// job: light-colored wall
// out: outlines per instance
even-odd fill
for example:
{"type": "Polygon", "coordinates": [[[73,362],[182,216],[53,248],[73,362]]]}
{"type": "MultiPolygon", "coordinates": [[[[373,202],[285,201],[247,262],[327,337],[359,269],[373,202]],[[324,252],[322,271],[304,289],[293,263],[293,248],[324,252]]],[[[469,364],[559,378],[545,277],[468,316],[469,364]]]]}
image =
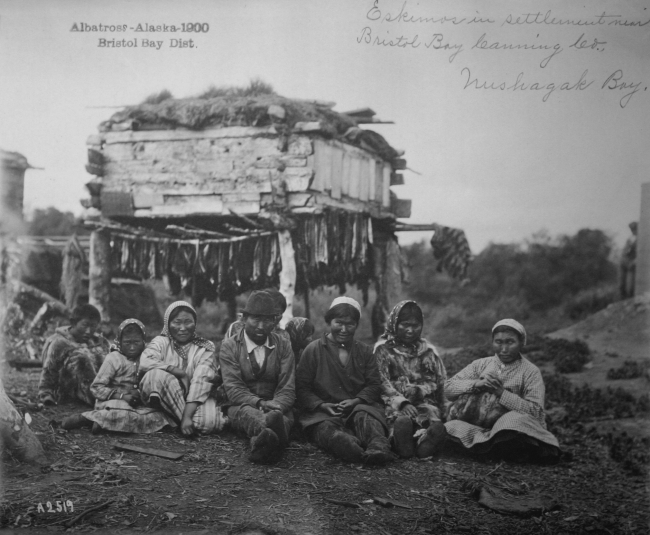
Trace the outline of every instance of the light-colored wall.
{"type": "Polygon", "coordinates": [[[365,209],[375,215],[389,210],[391,204],[389,192],[392,168],[389,164],[367,151],[335,141],[293,134],[286,141],[271,127],[230,127],[197,132],[180,130],[112,132],[88,138],[88,146],[103,154],[102,193],[119,192],[130,194],[135,216],[149,217],[194,214],[228,214],[230,209],[243,214],[255,214],[269,204],[286,203],[293,208],[327,204],[355,209],[365,209]]]}

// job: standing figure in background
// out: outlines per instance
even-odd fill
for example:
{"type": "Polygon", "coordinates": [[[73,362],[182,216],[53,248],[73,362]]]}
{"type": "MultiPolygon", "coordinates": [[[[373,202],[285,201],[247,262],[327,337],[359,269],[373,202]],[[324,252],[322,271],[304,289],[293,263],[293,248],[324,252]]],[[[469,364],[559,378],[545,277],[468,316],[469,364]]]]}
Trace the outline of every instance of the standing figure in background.
{"type": "Polygon", "coordinates": [[[447,433],[442,421],[445,413],[445,403],[444,386],[446,379],[445,367],[434,346],[421,336],[423,327],[423,316],[422,311],[415,301],[406,300],[397,304],[390,313],[386,330],[375,346],[375,352],[382,381],[382,397],[386,406],[386,418],[391,430],[392,447],[400,457],[409,458],[415,455],[420,458],[428,457],[438,454],[445,441],[447,433]]]}
{"type": "Polygon", "coordinates": [[[638,222],[631,222],[629,225],[632,235],[626,242],[621,255],[620,272],[620,288],[621,298],[625,299],[633,297],[635,292],[636,257],[638,222]]]}
{"type": "Polygon", "coordinates": [[[42,355],[43,366],[38,388],[40,401],[46,405],[55,405],[59,402],[76,399],[92,406],[95,400],[90,388],[109,348],[109,343],[101,334],[95,333],[101,320],[100,312],[89,303],[73,308],[70,326],[58,328],[54,334],[46,340],[42,355]]]}
{"type": "Polygon", "coordinates": [[[292,411],[295,400],[295,368],[294,357],[289,340],[275,332],[278,309],[272,298],[265,290],[251,293],[243,313],[244,328],[236,335],[223,341],[220,351],[219,359],[228,406],[227,412],[233,428],[250,438],[251,452],[249,460],[256,463],[271,463],[279,460],[283,450],[289,445],[289,436],[294,419],[292,411]]]}
{"type": "Polygon", "coordinates": [[[365,462],[369,464],[385,464],[394,460],[387,437],[388,433],[381,396],[381,380],[376,360],[371,347],[353,339],[359,323],[361,307],[356,300],[346,297],[339,297],[334,300],[324,317],[331,331],[307,346],[303,353],[297,372],[296,381],[297,395],[301,411],[300,423],[310,438],[317,446],[347,462],[365,462]]]}
{"type": "Polygon", "coordinates": [[[163,331],[146,346],[140,358],[140,371],[144,374],[140,383],[140,393],[145,404],[152,408],[161,409],[178,424],[183,435],[191,435],[197,432],[204,433],[217,432],[223,429],[226,421],[215,399],[210,396],[212,388],[217,376],[217,368],[214,343],[196,335],[197,313],[193,306],[183,300],[170,304],[165,313],[163,331]]]}
{"type": "Polygon", "coordinates": [[[307,345],[312,342],[315,328],[311,321],[309,319],[301,317],[294,317],[287,322],[285,329],[290,338],[292,349],[294,353],[296,367],[298,366],[302,354],[307,345]]]}

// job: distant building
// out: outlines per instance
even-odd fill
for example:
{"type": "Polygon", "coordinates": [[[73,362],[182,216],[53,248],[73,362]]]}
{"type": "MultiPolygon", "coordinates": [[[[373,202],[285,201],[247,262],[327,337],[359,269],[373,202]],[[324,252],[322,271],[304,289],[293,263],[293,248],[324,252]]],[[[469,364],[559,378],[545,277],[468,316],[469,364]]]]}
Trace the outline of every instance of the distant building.
{"type": "Polygon", "coordinates": [[[7,214],[12,214],[20,220],[23,220],[24,179],[25,171],[32,167],[21,153],[6,151],[0,148],[1,166],[0,193],[0,211],[3,215],[3,220],[5,220],[7,214]]]}

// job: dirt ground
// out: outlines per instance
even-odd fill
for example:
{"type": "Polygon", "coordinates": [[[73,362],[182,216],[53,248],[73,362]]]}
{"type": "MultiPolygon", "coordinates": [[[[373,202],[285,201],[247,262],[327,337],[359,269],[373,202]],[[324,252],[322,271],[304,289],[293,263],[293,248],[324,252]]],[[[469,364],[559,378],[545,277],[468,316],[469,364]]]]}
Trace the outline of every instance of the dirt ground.
{"type": "MultiPolygon", "coordinates": [[[[400,460],[388,467],[378,468],[340,463],[296,436],[280,463],[268,466],[252,465],[247,459],[247,442],[231,433],[189,440],[168,432],[151,435],[93,435],[87,430],[64,431],[49,424],[83,408],[67,405],[32,414],[32,427],[43,441],[51,466],[42,469],[7,460],[3,475],[4,498],[0,504],[0,528],[18,533],[47,533],[66,530],[64,523],[96,505],[107,504],[77,521],[69,531],[108,533],[134,533],[138,532],[283,535],[380,534],[480,533],[617,534],[648,533],[650,518],[648,478],[628,475],[609,456],[603,442],[585,428],[555,429],[565,454],[558,465],[511,464],[471,457],[449,450],[438,460],[400,460]],[[501,514],[479,505],[472,490],[486,483],[512,502],[541,495],[554,504],[550,511],[525,518],[501,514]],[[183,453],[179,461],[114,450],[113,443],[117,441],[183,453]],[[375,497],[396,500],[410,508],[384,507],[370,502],[375,497]],[[56,501],[72,503],[75,511],[56,512],[56,501]],[[349,506],[335,504],[327,500],[347,502],[349,506]],[[55,512],[47,512],[48,500],[55,512]]],[[[35,396],[39,371],[8,371],[3,378],[7,391],[35,396]]]]}
{"type": "MultiPolygon", "coordinates": [[[[615,303],[582,321],[548,335],[552,338],[562,338],[570,340],[583,340],[591,349],[591,359],[580,372],[565,374],[576,385],[587,384],[595,388],[622,388],[637,397],[650,392],[650,375],[629,379],[607,379],[608,370],[619,368],[626,359],[650,366],[650,296],[646,295],[615,303]]],[[[631,436],[650,438],[650,420],[646,418],[631,418],[621,420],[602,422],[598,424],[602,432],[624,432],[631,436]]]]}
{"type": "MultiPolygon", "coordinates": [[[[606,308],[571,326],[551,333],[549,337],[584,341],[598,357],[593,363],[592,373],[584,377],[589,381],[595,380],[600,381],[600,371],[619,366],[626,357],[641,362],[650,362],[650,294],[614,303],[606,308]]],[[[591,383],[593,387],[600,385],[591,383]]]]}

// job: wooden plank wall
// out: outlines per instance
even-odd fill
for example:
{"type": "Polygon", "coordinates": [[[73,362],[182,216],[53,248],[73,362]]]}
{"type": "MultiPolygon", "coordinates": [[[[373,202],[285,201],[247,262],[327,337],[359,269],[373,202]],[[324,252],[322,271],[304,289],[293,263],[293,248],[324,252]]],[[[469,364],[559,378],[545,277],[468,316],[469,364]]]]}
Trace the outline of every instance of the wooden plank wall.
{"type": "MultiPolygon", "coordinates": [[[[196,132],[183,130],[128,132],[113,132],[90,137],[87,143],[93,152],[101,151],[103,161],[102,196],[131,195],[134,216],[146,217],[209,214],[228,214],[231,209],[244,214],[257,214],[281,184],[288,193],[320,192],[330,196],[336,204],[349,202],[351,209],[358,209],[358,202],[372,204],[372,212],[388,214],[391,209],[390,192],[392,165],[366,151],[337,141],[298,135],[291,136],[287,147],[282,147],[274,128],[230,127],[196,132]]],[[[107,213],[115,203],[102,207],[105,216],[125,214],[107,213]]]]}
{"type": "MultiPolygon", "coordinates": [[[[229,214],[229,209],[244,214],[257,214],[261,208],[261,196],[271,194],[283,182],[287,192],[304,191],[310,187],[313,176],[313,166],[308,166],[308,159],[313,157],[313,144],[308,136],[291,136],[287,148],[281,146],[275,130],[271,128],[233,127],[196,132],[180,130],[129,132],[112,132],[88,138],[88,146],[94,151],[100,149],[103,161],[102,196],[110,200],[117,196],[130,195],[135,216],[147,217],[204,214],[208,215],[229,214]]],[[[115,211],[115,203],[102,204],[103,215],[124,215],[124,208],[119,213],[115,211]]]]}
{"type": "Polygon", "coordinates": [[[390,164],[366,151],[335,141],[314,139],[314,178],[311,189],[328,193],[335,199],[347,197],[364,202],[375,202],[387,209],[390,208],[389,191],[392,168],[390,164]]]}

